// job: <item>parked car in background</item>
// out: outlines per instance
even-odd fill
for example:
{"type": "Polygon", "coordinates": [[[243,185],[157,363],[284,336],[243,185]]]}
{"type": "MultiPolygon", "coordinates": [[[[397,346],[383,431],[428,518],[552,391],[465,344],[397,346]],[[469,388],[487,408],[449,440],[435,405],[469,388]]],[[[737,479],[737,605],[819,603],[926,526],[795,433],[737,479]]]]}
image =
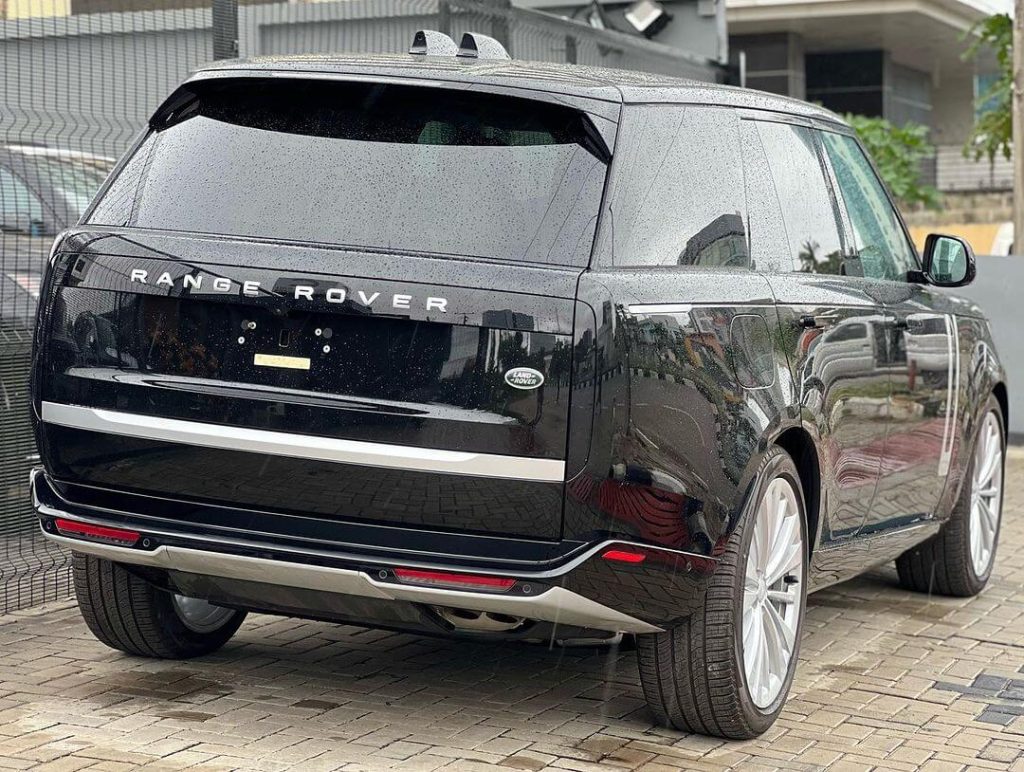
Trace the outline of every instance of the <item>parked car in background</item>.
{"type": "Polygon", "coordinates": [[[894,559],[904,587],[966,597],[982,590],[991,575],[1000,524],[1008,387],[980,308],[945,291],[974,279],[974,255],[960,238],[933,235],[919,257],[891,199],[850,127],[826,109],[776,96],[658,76],[508,60],[495,40],[469,34],[460,48],[440,33],[419,33],[409,56],[277,58],[210,65],[170,95],[77,226],[59,237],[43,289],[33,376],[34,421],[45,470],[33,476],[34,503],[46,537],[73,550],[76,594],[85,621],[100,641],[129,654],[170,658],[199,657],[225,645],[249,610],[436,635],[539,640],[635,635],[640,681],[652,713],[666,725],[733,739],[764,733],[783,708],[797,664],[807,593],[894,559]]]}
{"type": "Polygon", "coordinates": [[[76,223],[114,165],[114,159],[75,151],[32,145],[0,145],[0,424],[4,428],[0,433],[0,535],[5,537],[33,527],[31,510],[26,505],[26,486],[30,470],[38,461],[29,416],[28,384],[30,368],[30,346],[41,282],[50,248],[56,233],[76,223]]]}
{"type": "Polygon", "coordinates": [[[83,152],[33,145],[0,145],[0,238],[3,242],[0,252],[0,306],[5,326],[32,326],[42,274],[53,238],[59,232],[77,222],[113,167],[115,159],[83,152]]]}

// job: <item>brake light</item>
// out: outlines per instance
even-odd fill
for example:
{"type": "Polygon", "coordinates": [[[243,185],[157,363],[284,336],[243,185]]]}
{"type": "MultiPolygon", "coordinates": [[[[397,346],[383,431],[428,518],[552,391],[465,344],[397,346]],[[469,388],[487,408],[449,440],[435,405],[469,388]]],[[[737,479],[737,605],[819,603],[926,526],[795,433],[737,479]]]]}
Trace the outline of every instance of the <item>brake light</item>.
{"type": "Polygon", "coordinates": [[[606,560],[620,562],[637,564],[642,562],[647,558],[644,553],[621,550],[609,550],[602,555],[602,558],[606,560]]]}
{"type": "Polygon", "coordinates": [[[504,592],[514,586],[516,580],[512,578],[452,573],[404,568],[397,568],[393,570],[395,576],[401,583],[452,588],[486,590],[504,592]]]}
{"type": "Polygon", "coordinates": [[[133,531],[90,524],[58,518],[55,521],[56,530],[62,535],[69,536],[123,546],[132,546],[140,539],[140,533],[133,531]]]}

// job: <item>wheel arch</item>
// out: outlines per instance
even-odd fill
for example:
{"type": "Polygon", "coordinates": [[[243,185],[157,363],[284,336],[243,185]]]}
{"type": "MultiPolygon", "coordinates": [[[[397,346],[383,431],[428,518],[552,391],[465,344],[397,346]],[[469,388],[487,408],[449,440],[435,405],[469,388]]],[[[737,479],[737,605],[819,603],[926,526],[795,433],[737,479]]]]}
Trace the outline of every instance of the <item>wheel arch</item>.
{"type": "Polygon", "coordinates": [[[810,558],[819,540],[819,528],[821,521],[821,467],[816,444],[810,433],[803,427],[797,426],[784,430],[773,442],[788,453],[797,467],[807,510],[808,552],[810,558]]]}
{"type": "Polygon", "coordinates": [[[1009,421],[1009,414],[1008,391],[1005,381],[1000,381],[994,384],[992,391],[993,395],[999,403],[1002,412],[1004,435],[1008,439],[1010,432],[1009,421]]]}

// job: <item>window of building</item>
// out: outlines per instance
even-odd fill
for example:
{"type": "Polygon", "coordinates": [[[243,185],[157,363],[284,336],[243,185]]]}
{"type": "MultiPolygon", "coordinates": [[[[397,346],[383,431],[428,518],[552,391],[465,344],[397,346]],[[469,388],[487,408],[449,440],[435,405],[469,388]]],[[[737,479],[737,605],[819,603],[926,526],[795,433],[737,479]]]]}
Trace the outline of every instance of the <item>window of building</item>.
{"type": "Polygon", "coordinates": [[[1000,78],[1000,74],[996,73],[983,73],[974,75],[975,121],[979,120],[986,114],[998,108],[999,102],[997,98],[989,94],[1000,78]]]}

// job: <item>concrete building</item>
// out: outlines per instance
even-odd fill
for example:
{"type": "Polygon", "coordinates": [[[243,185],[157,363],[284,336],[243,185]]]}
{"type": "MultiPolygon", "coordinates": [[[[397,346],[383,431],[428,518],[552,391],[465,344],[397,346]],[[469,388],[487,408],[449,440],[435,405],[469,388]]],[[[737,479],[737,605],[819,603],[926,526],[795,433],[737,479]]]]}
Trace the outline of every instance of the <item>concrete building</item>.
{"type": "Polygon", "coordinates": [[[974,123],[978,95],[986,89],[996,68],[990,57],[968,63],[961,58],[969,43],[964,37],[972,25],[989,14],[1011,11],[1012,0],[726,0],[731,49],[734,61],[745,51],[748,86],[816,101],[836,111],[882,116],[899,125],[911,120],[931,126],[933,142],[940,147],[935,181],[943,190],[973,190],[1007,186],[1009,167],[992,169],[964,162],[961,150],[974,123]]]}
{"type": "Polygon", "coordinates": [[[953,230],[969,238],[980,252],[999,251],[1008,241],[1005,224],[1012,216],[1012,167],[1006,160],[978,163],[964,156],[963,150],[978,112],[978,100],[993,80],[997,66],[991,54],[968,62],[962,56],[969,44],[966,37],[973,24],[991,14],[1011,12],[1013,0],[726,0],[731,53],[734,63],[744,54],[748,86],[816,101],[836,111],[884,117],[900,126],[909,120],[929,126],[937,154],[927,173],[944,196],[944,206],[940,212],[913,212],[908,215],[919,242],[932,229],[953,230]]]}
{"type": "MultiPolygon", "coordinates": [[[[747,86],[818,102],[835,111],[885,117],[897,125],[912,121],[928,126],[938,154],[925,173],[946,197],[943,213],[910,213],[924,231],[937,225],[952,225],[973,239],[980,251],[991,251],[1001,224],[1010,219],[1012,170],[1008,161],[974,163],[962,154],[975,119],[978,95],[984,92],[996,71],[994,56],[983,56],[977,61],[965,61],[962,56],[969,45],[966,35],[974,24],[992,13],[1011,12],[1013,0],[663,0],[662,5],[672,20],[662,20],[653,40],[673,46],[699,47],[692,35],[705,34],[705,48],[716,41],[707,31],[711,20],[726,28],[730,62],[737,73],[743,59],[747,86]]],[[[521,4],[599,23],[589,2],[581,0],[513,0],[521,4]]],[[[629,4],[602,3],[603,22],[629,30],[623,11],[629,4]]]]}

